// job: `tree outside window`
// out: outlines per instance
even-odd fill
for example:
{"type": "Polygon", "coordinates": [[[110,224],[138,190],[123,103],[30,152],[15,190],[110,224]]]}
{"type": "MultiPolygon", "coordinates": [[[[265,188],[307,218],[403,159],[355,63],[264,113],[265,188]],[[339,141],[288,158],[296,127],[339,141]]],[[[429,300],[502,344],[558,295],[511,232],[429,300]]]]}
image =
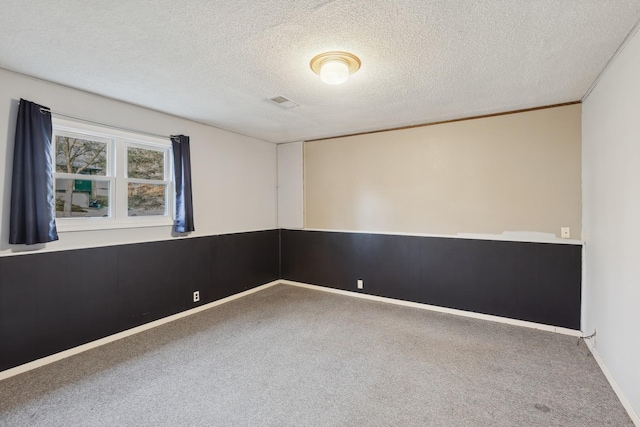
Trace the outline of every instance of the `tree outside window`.
{"type": "Polygon", "coordinates": [[[55,142],[55,153],[56,171],[59,175],[56,179],[56,216],[60,217],[87,216],[108,216],[109,196],[109,181],[88,178],[94,176],[108,176],[107,159],[108,142],[95,141],[67,135],[56,135],[55,142]]]}
{"type": "Polygon", "coordinates": [[[143,224],[138,217],[146,217],[155,224],[170,224],[173,195],[171,184],[170,143],[161,141],[155,142],[112,136],[107,133],[89,131],[63,126],[57,127],[54,123],[54,136],[53,153],[55,161],[54,177],[56,198],[56,218],[62,219],[70,218],[69,227],[84,227],[82,218],[101,218],[97,223],[95,220],[86,222],[86,226],[91,228],[112,227],[122,223],[143,224]]]}

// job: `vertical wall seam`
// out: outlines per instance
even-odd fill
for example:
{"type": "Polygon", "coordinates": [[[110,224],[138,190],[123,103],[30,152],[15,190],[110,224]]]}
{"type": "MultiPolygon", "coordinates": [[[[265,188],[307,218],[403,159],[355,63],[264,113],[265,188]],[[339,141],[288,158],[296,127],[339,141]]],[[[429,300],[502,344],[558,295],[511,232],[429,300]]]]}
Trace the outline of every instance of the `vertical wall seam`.
{"type": "Polygon", "coordinates": [[[281,279],[283,278],[282,271],[282,230],[280,227],[278,230],[278,278],[281,279]]]}
{"type": "Polygon", "coordinates": [[[581,99],[581,102],[585,102],[591,93],[597,86],[600,81],[630,41],[633,38],[640,28],[640,21],[637,22],[627,35],[623,41],[614,53],[609,59],[603,68],[585,94],[581,99]]]}

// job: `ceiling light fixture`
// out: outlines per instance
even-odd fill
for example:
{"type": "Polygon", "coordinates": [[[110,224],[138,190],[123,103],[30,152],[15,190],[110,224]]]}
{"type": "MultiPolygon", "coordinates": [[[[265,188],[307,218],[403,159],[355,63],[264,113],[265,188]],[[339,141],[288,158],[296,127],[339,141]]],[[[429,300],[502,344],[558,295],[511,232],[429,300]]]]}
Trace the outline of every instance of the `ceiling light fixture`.
{"type": "Polygon", "coordinates": [[[346,82],[351,74],[355,73],[361,67],[361,62],[359,58],[350,53],[337,51],[323,53],[316,56],[310,61],[310,66],[313,71],[320,75],[320,79],[325,83],[334,85],[346,82]]]}

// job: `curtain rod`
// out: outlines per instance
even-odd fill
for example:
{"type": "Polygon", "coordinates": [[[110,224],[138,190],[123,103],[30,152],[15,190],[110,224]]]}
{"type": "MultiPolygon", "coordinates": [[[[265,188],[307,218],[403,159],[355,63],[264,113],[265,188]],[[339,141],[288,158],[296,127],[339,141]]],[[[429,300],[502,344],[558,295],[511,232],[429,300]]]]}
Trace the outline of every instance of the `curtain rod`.
{"type": "Polygon", "coordinates": [[[95,125],[106,127],[118,130],[141,134],[166,139],[172,140],[177,136],[170,136],[151,133],[122,127],[99,122],[77,117],[63,113],[55,111],[41,107],[40,110],[41,113],[50,113],[50,114],[64,117],[95,125]]]}

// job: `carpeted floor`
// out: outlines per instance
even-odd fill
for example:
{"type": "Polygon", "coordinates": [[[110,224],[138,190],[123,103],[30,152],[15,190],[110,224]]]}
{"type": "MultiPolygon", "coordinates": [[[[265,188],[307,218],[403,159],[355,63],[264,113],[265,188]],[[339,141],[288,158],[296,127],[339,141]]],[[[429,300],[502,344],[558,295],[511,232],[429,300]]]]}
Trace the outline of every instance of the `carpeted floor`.
{"type": "Polygon", "coordinates": [[[278,285],[243,298],[8,379],[0,382],[0,426],[608,426],[629,426],[633,425],[584,343],[578,347],[573,337],[370,301],[284,285],[278,285]]]}

